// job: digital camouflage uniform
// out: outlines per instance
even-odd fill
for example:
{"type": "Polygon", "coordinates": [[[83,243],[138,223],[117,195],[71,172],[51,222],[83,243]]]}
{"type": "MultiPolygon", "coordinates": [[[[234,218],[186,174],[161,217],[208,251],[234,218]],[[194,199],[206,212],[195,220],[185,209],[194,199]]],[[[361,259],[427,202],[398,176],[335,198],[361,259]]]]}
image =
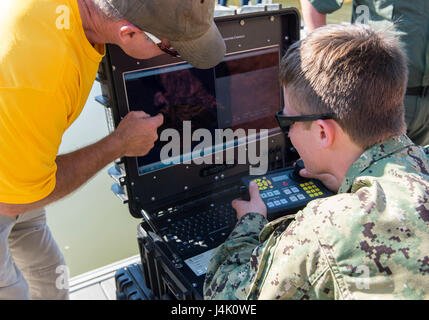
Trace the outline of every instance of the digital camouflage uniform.
{"type": "MultiPolygon", "coordinates": [[[[413,88],[429,86],[429,0],[353,0],[352,22],[367,23],[375,29],[384,29],[389,28],[394,30],[394,34],[398,37],[407,56],[408,60],[408,88],[413,88]]],[[[407,135],[417,144],[424,145],[429,144],[429,90],[425,97],[417,95],[406,95],[404,101],[406,112],[405,117],[408,128],[407,135]]],[[[315,9],[320,13],[329,14],[341,8],[344,0],[309,0],[315,9]]]]}
{"type": "Polygon", "coordinates": [[[215,250],[208,267],[204,289],[205,299],[429,299],[429,160],[422,147],[415,146],[407,136],[399,136],[373,146],[362,154],[360,158],[352,164],[343,180],[337,195],[312,201],[294,217],[289,215],[269,223],[261,214],[249,213],[240,220],[226,242],[215,250]]]}

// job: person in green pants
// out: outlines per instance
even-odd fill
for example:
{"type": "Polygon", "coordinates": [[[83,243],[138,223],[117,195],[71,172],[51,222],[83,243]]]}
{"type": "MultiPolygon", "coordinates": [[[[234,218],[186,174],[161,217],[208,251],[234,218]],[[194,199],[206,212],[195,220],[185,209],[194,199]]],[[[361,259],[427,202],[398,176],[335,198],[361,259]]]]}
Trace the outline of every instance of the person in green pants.
{"type": "MultiPolygon", "coordinates": [[[[429,1],[423,0],[406,1],[402,0],[353,0],[352,22],[369,24],[375,28],[392,28],[393,32],[399,37],[408,59],[408,68],[409,68],[407,89],[404,101],[406,112],[407,134],[414,143],[421,145],[429,144],[429,1]]],[[[316,28],[326,24],[326,15],[338,10],[345,0],[300,0],[305,24],[310,32],[316,28]]]]}

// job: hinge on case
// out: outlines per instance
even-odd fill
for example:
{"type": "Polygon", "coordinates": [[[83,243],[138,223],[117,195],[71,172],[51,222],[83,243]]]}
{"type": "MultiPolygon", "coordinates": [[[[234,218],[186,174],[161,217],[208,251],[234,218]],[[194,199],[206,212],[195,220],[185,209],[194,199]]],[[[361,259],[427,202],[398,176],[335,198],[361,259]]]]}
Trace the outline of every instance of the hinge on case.
{"type": "Polygon", "coordinates": [[[108,173],[110,177],[114,179],[120,186],[124,186],[126,183],[126,175],[125,171],[121,165],[117,164],[112,167],[108,169],[108,173]]]}
{"type": "Polygon", "coordinates": [[[102,95],[99,95],[95,97],[95,100],[99,103],[108,108],[110,107],[109,99],[102,95]]]}
{"type": "Polygon", "coordinates": [[[121,186],[117,183],[116,183],[111,186],[111,189],[113,192],[122,202],[124,204],[128,203],[128,196],[125,190],[126,187],[124,185],[123,187],[121,186]]]}

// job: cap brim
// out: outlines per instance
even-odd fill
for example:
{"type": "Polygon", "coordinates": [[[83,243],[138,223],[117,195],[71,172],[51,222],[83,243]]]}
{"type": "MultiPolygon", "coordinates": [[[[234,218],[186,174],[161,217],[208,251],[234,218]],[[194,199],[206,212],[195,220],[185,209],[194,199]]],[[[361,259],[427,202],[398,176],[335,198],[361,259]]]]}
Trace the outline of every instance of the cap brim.
{"type": "Polygon", "coordinates": [[[225,42],[214,22],[209,29],[204,35],[197,39],[186,41],[170,41],[171,45],[178,51],[182,58],[195,67],[201,69],[208,69],[213,67],[220,63],[226,53],[226,49],[225,42]]]}

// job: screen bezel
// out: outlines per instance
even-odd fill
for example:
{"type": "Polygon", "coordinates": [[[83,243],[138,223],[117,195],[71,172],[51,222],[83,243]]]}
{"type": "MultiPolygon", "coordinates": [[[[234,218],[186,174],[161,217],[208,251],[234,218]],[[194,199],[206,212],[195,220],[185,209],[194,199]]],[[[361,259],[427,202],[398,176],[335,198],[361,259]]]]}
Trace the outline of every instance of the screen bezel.
{"type": "MultiPolygon", "coordinates": [[[[242,176],[248,173],[248,166],[244,165],[233,166],[224,171],[205,177],[200,176],[201,170],[211,165],[182,165],[172,166],[165,169],[142,175],[138,174],[137,162],[135,158],[125,158],[121,159],[127,175],[125,181],[126,189],[128,196],[130,213],[137,218],[141,218],[141,209],[152,212],[170,205],[211,191],[239,181],[242,176]],[[185,188],[191,184],[192,188],[185,188]],[[186,183],[191,180],[192,184],[186,183]]],[[[283,56],[288,47],[299,38],[300,17],[297,8],[287,8],[272,12],[261,12],[216,18],[215,21],[221,33],[226,40],[227,53],[231,53],[274,45],[280,45],[280,56],[283,56]]],[[[108,44],[106,56],[107,63],[111,80],[111,87],[109,91],[102,94],[108,97],[116,127],[129,111],[126,99],[123,77],[123,73],[151,67],[152,66],[173,64],[182,61],[165,55],[146,60],[138,60],[130,58],[119,47],[108,44]]],[[[284,135],[280,132],[273,132],[269,137],[269,146],[284,146],[284,135]]]]}

